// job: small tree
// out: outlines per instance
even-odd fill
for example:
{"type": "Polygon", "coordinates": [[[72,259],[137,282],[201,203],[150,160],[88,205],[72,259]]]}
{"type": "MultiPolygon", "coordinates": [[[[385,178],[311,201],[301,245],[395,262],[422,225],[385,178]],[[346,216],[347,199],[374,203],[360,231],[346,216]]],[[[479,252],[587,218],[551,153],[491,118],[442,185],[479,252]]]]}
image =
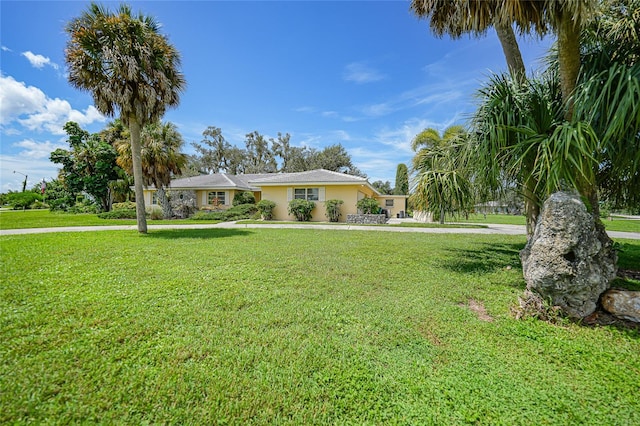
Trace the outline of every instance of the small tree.
{"type": "Polygon", "coordinates": [[[273,216],[273,210],[277,204],[270,200],[264,199],[258,202],[256,206],[260,215],[263,220],[272,220],[273,216]]]}
{"type": "Polygon", "coordinates": [[[363,198],[358,201],[356,205],[359,210],[364,214],[377,214],[381,210],[376,199],[370,198],[363,198]]]}
{"type": "Polygon", "coordinates": [[[407,195],[409,192],[409,186],[408,169],[405,163],[401,163],[397,165],[396,179],[394,193],[396,195],[407,195]]]}
{"type": "Polygon", "coordinates": [[[288,208],[288,213],[294,215],[298,221],[309,221],[312,216],[312,212],[315,207],[315,202],[301,199],[295,199],[290,201],[288,208]]]}
{"type": "Polygon", "coordinates": [[[330,222],[338,222],[341,215],[340,208],[344,200],[332,199],[325,202],[326,211],[326,215],[330,222]]]}

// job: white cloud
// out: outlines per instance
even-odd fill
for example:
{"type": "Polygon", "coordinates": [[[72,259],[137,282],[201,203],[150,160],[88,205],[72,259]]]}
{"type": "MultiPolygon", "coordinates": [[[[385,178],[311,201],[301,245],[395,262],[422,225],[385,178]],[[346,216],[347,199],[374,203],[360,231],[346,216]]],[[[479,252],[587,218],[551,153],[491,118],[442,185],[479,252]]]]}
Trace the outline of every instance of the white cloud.
{"type": "Polygon", "coordinates": [[[304,106],[293,109],[295,112],[308,113],[312,113],[316,111],[317,110],[313,107],[309,106],[304,106]]]}
{"type": "Polygon", "coordinates": [[[349,133],[343,130],[335,130],[330,133],[331,137],[332,137],[341,141],[351,141],[352,139],[349,133]]]}
{"type": "Polygon", "coordinates": [[[0,49],[3,51],[8,52],[12,52],[12,50],[6,46],[2,45],[1,47],[0,45],[0,49]]]}
{"type": "Polygon", "coordinates": [[[0,75],[0,124],[5,125],[9,123],[21,115],[28,114],[38,111],[45,103],[47,99],[45,94],[38,88],[31,86],[27,87],[24,83],[16,81],[13,77],[9,76],[0,75]]]}
{"type": "Polygon", "coordinates": [[[0,168],[0,192],[6,192],[9,190],[17,191],[22,189],[22,184],[25,178],[24,174],[28,176],[27,181],[27,188],[31,188],[38,182],[44,178],[48,181],[57,177],[59,166],[50,162],[47,158],[35,159],[19,154],[17,155],[0,155],[0,164],[3,164],[0,168]],[[14,170],[18,172],[14,174],[14,170]]]}
{"type": "Polygon", "coordinates": [[[343,79],[346,81],[350,81],[359,84],[374,82],[382,80],[386,78],[386,76],[378,71],[362,63],[355,62],[347,65],[343,73],[343,79]]]}
{"type": "Polygon", "coordinates": [[[19,154],[20,157],[35,159],[49,158],[51,152],[59,148],[66,149],[70,148],[66,144],[58,143],[53,143],[49,141],[42,142],[38,142],[31,139],[26,139],[13,144],[11,146],[22,148],[24,149],[19,154]]]}
{"type": "Polygon", "coordinates": [[[378,117],[382,116],[387,115],[393,112],[395,108],[388,103],[377,103],[379,104],[374,104],[366,106],[362,108],[362,112],[367,116],[372,117],[378,117]]]}
{"type": "Polygon", "coordinates": [[[374,136],[375,141],[384,145],[393,147],[395,151],[399,151],[407,155],[413,156],[413,152],[411,148],[411,143],[414,137],[423,130],[427,128],[434,128],[441,131],[453,124],[456,117],[445,122],[439,123],[424,119],[414,118],[407,120],[395,128],[384,128],[378,131],[374,136]]]}
{"type": "Polygon", "coordinates": [[[33,86],[26,86],[25,83],[16,81],[13,77],[0,75],[0,124],[4,126],[14,122],[32,131],[45,131],[60,135],[64,134],[63,125],[68,121],[74,121],[83,126],[96,122],[106,122],[106,117],[99,113],[95,107],[91,105],[83,111],[74,110],[68,101],[57,98],[53,99],[48,98],[41,90],[33,86]]]}
{"type": "Polygon", "coordinates": [[[52,62],[49,58],[42,55],[32,53],[31,51],[27,51],[22,53],[22,55],[27,58],[27,59],[35,68],[42,69],[46,64],[57,70],[60,67],[56,63],[52,62]]]}

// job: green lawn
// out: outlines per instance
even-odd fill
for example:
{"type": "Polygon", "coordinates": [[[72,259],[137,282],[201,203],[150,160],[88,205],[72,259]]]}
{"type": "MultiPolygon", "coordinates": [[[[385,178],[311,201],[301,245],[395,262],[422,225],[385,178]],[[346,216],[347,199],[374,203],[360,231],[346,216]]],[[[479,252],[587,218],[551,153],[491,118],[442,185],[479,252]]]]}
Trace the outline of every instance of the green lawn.
{"type": "MultiPolygon", "coordinates": [[[[525,241],[524,236],[432,235],[413,233],[335,232],[312,229],[209,229],[154,231],[145,236],[132,231],[11,236],[0,237],[1,268],[0,273],[0,423],[251,424],[576,424],[640,424],[640,332],[606,326],[591,328],[568,323],[562,326],[531,320],[517,321],[509,313],[524,287],[518,254],[525,241]],[[493,321],[481,320],[468,304],[483,304],[493,321]]],[[[640,241],[621,240],[623,264],[640,265],[640,241]]]]}
{"type": "MultiPolygon", "coordinates": [[[[53,213],[46,210],[33,210],[21,211],[1,210],[0,215],[0,229],[42,228],[47,227],[84,226],[127,225],[135,225],[136,220],[114,220],[100,219],[94,214],[77,214],[53,213]]],[[[470,215],[468,220],[448,217],[447,222],[459,223],[467,227],[481,227],[489,223],[524,225],[525,221],[524,216],[504,215],[487,215],[485,220],[484,215],[470,215]]],[[[607,230],[614,231],[640,232],[640,220],[631,220],[619,218],[604,221],[607,230]]],[[[202,220],[198,221],[186,219],[184,220],[148,220],[148,224],[177,224],[186,223],[190,224],[203,223],[217,223],[212,221],[202,220]]],[[[435,223],[421,224],[410,224],[405,223],[394,226],[408,227],[457,227],[449,223],[441,225],[435,223]]],[[[243,221],[243,223],[266,223],[262,221],[243,221]]],[[[300,222],[274,222],[278,223],[291,223],[300,224],[300,222]]],[[[345,225],[342,223],[334,225],[345,225]]]]}
{"type": "MultiPolygon", "coordinates": [[[[486,217],[481,214],[471,214],[468,219],[461,217],[446,217],[447,222],[484,224],[502,224],[525,225],[526,221],[523,215],[487,214],[486,217]]],[[[620,217],[614,217],[610,219],[603,219],[606,229],[610,231],[636,232],[640,232],[640,220],[625,219],[620,217]]]]}
{"type": "MultiPolygon", "coordinates": [[[[86,226],[127,225],[135,225],[137,220],[131,219],[101,219],[95,214],[70,214],[58,212],[51,212],[48,210],[28,210],[24,211],[2,210],[0,213],[0,229],[16,229],[35,228],[58,227],[86,226]]],[[[187,219],[183,220],[153,220],[147,219],[148,224],[176,224],[217,223],[213,221],[196,221],[187,219]]]]}

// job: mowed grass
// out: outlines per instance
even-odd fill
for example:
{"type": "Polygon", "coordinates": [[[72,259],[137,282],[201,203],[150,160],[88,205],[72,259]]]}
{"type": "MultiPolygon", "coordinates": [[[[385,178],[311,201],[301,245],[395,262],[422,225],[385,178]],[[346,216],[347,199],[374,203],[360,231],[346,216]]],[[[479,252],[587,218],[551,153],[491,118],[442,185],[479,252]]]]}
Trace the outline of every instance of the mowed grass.
{"type": "MultiPolygon", "coordinates": [[[[106,219],[99,218],[94,214],[70,214],[40,210],[15,211],[9,210],[0,210],[0,229],[13,229],[59,227],[84,226],[131,225],[136,225],[136,220],[106,219]]],[[[437,223],[404,223],[392,226],[407,227],[445,228],[458,227],[483,227],[487,224],[502,224],[525,225],[525,217],[518,215],[490,214],[486,215],[472,214],[468,219],[457,217],[447,217],[447,222],[444,226],[437,223]]],[[[635,220],[615,217],[611,220],[607,219],[603,221],[608,231],[640,232],[640,220],[635,220]]],[[[213,221],[185,219],[181,220],[148,220],[148,225],[163,224],[198,224],[217,223],[213,221]]],[[[248,220],[241,223],[265,223],[288,224],[299,224],[302,222],[287,222],[279,221],[269,222],[248,220]]],[[[337,223],[336,226],[345,225],[344,223],[337,223]]],[[[310,221],[309,225],[318,224],[310,221]]]]}
{"type": "MultiPolygon", "coordinates": [[[[27,210],[23,211],[3,210],[0,213],[0,229],[16,229],[37,228],[60,227],[88,226],[127,225],[136,226],[136,219],[101,219],[95,214],[71,214],[59,212],[51,212],[48,210],[27,210]]],[[[147,219],[148,225],[159,224],[185,224],[208,223],[216,223],[212,221],[197,221],[188,219],[176,220],[153,220],[147,219]]]]}
{"type": "MultiPolygon", "coordinates": [[[[489,214],[485,215],[479,214],[471,214],[468,218],[460,217],[447,217],[446,222],[484,224],[498,224],[521,225],[525,225],[526,221],[523,215],[489,214]]],[[[640,232],[640,220],[634,219],[628,219],[621,217],[614,216],[606,219],[602,219],[606,229],[610,231],[633,232],[640,232]]]]}
{"type": "MultiPolygon", "coordinates": [[[[284,229],[155,230],[144,237],[133,231],[33,235],[0,237],[2,260],[0,298],[0,423],[255,424],[629,424],[640,424],[640,333],[606,326],[593,328],[568,323],[562,327],[535,320],[514,320],[509,312],[524,288],[518,253],[526,241],[520,236],[441,235],[284,229]],[[472,300],[484,306],[493,321],[484,321],[468,306],[472,300]]],[[[639,241],[620,241],[625,262],[638,264],[639,241]]]]}

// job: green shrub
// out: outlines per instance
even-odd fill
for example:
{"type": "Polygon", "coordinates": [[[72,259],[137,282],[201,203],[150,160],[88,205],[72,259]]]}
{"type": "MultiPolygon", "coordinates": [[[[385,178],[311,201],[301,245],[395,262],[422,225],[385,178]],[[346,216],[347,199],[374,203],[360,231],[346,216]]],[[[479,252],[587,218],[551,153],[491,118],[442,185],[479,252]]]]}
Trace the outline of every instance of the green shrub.
{"type": "Polygon", "coordinates": [[[112,210],[129,210],[133,209],[134,210],[136,209],[136,205],[134,202],[130,201],[125,201],[127,202],[117,203],[113,203],[112,206],[112,210]]]}
{"type": "Polygon", "coordinates": [[[108,212],[99,213],[97,216],[103,219],[136,219],[136,209],[130,209],[118,208],[120,209],[112,210],[108,212]]]}
{"type": "Polygon", "coordinates": [[[256,201],[255,202],[255,197],[253,193],[249,191],[246,191],[235,195],[232,202],[232,205],[235,206],[248,204],[255,205],[256,201]]]}
{"type": "Polygon", "coordinates": [[[253,204],[242,204],[230,208],[224,211],[200,211],[191,216],[191,219],[196,220],[230,221],[249,219],[257,212],[257,206],[253,204]]]}
{"type": "Polygon", "coordinates": [[[273,216],[273,210],[277,204],[273,201],[264,199],[257,203],[256,207],[260,216],[264,220],[272,220],[273,216]]]}
{"type": "Polygon", "coordinates": [[[90,202],[86,202],[78,203],[72,207],[67,210],[69,213],[76,214],[83,214],[87,213],[94,214],[98,213],[99,209],[97,205],[90,202]]]}
{"type": "Polygon", "coordinates": [[[332,199],[325,202],[326,211],[326,215],[330,222],[338,222],[341,215],[340,206],[344,203],[343,200],[332,199]]]}
{"type": "Polygon", "coordinates": [[[364,198],[357,201],[357,208],[364,214],[378,214],[381,209],[378,204],[377,200],[373,198],[364,198]]]}
{"type": "Polygon", "coordinates": [[[315,207],[315,202],[301,199],[294,199],[289,202],[288,213],[294,215],[298,221],[309,221],[312,216],[312,211],[315,207]]]}
{"type": "Polygon", "coordinates": [[[32,209],[44,209],[48,208],[48,205],[43,202],[39,200],[36,200],[31,206],[32,209]]]}
{"type": "Polygon", "coordinates": [[[24,192],[14,192],[7,194],[6,198],[8,203],[14,210],[23,209],[29,209],[37,201],[41,201],[42,199],[41,195],[37,193],[30,191],[24,192]]]}
{"type": "Polygon", "coordinates": [[[230,208],[225,212],[226,220],[231,221],[235,220],[250,219],[258,210],[256,204],[241,204],[230,208]]]}

